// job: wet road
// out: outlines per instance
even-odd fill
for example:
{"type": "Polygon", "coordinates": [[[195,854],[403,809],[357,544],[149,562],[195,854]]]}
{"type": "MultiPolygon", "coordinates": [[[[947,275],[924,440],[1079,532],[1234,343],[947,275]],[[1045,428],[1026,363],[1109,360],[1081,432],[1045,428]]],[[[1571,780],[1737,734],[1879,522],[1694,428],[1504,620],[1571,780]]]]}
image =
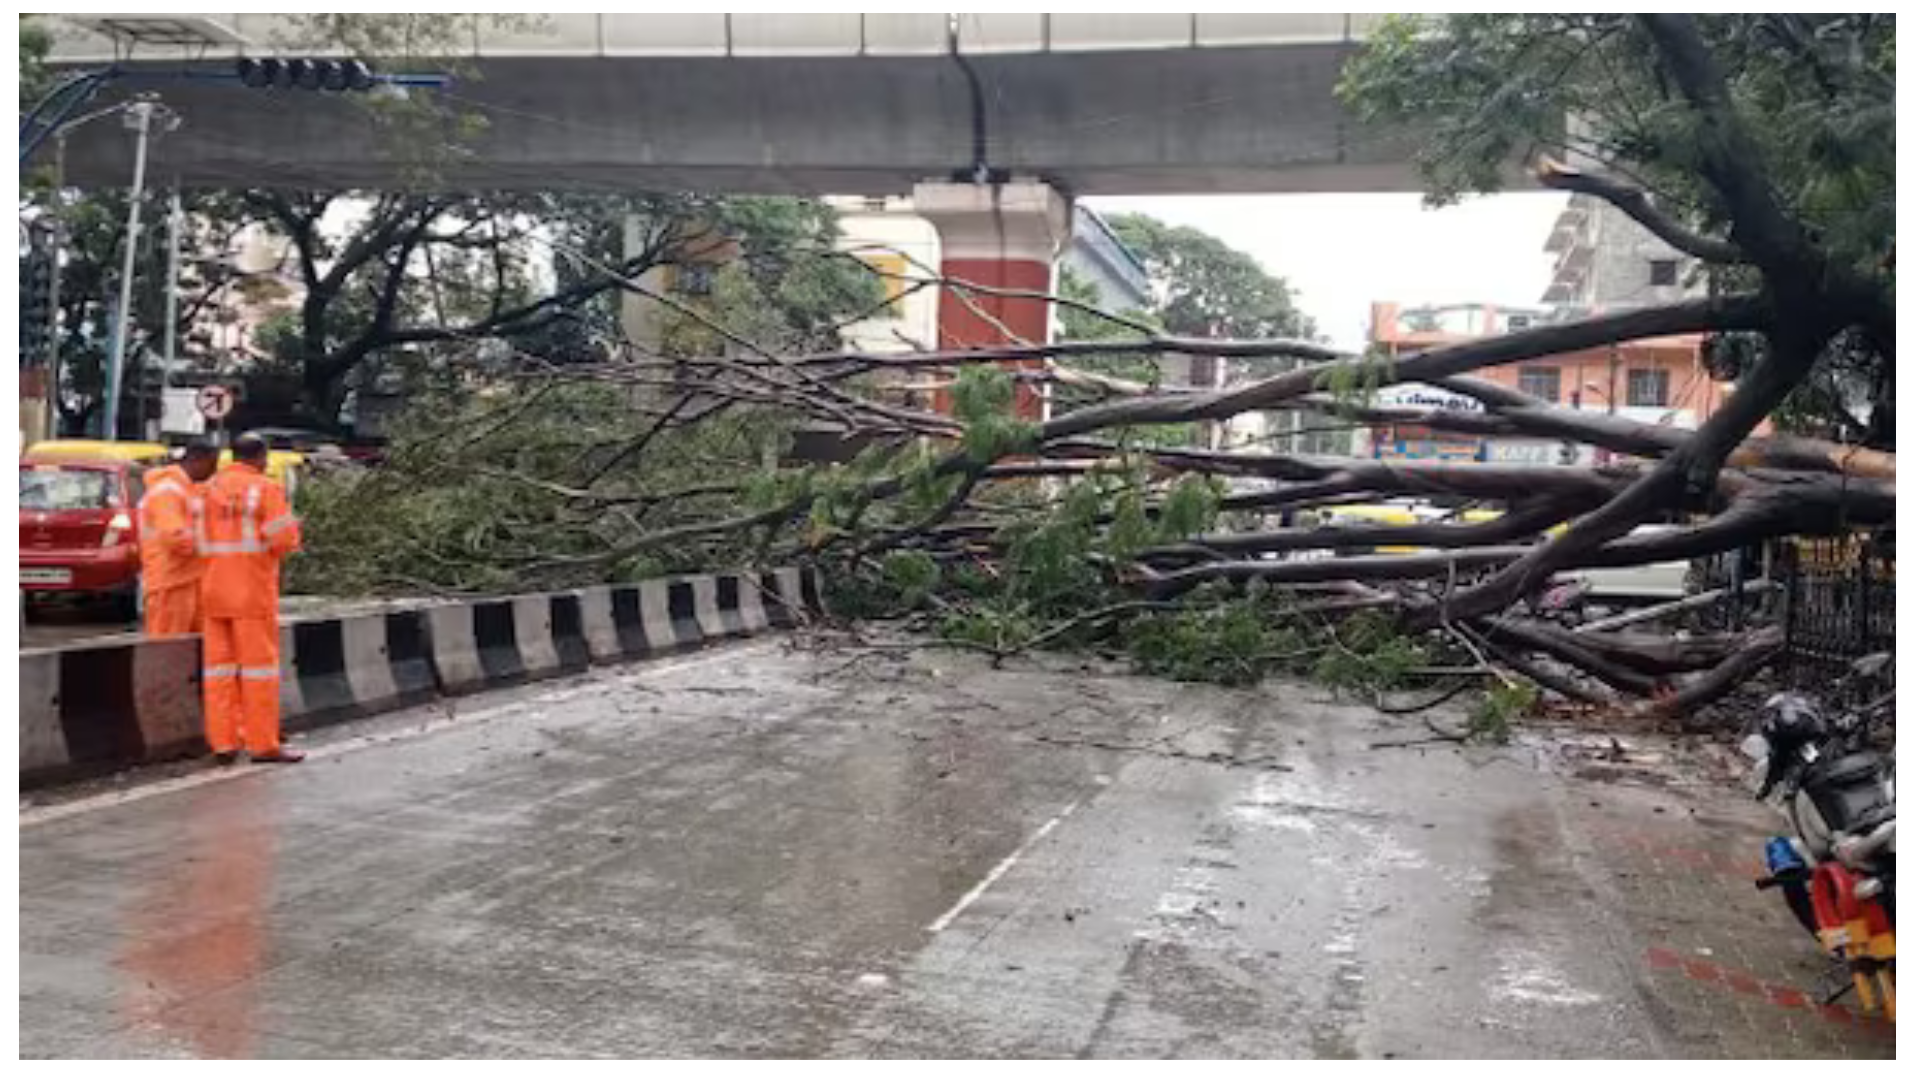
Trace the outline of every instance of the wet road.
{"type": "Polygon", "coordinates": [[[1052,1056],[1067,1057],[1888,1056],[1892,1042],[1867,1023],[1792,1000],[1824,967],[1744,875],[1767,821],[1724,789],[1678,785],[1660,760],[1602,764],[1557,742],[1497,749],[1368,749],[1368,743],[1426,732],[1293,686],[1239,693],[1073,671],[989,670],[975,658],[931,652],[809,654],[772,642],[424,710],[329,733],[307,766],[193,774],[22,809],[20,1050],[24,1056],[1052,1056]]]}

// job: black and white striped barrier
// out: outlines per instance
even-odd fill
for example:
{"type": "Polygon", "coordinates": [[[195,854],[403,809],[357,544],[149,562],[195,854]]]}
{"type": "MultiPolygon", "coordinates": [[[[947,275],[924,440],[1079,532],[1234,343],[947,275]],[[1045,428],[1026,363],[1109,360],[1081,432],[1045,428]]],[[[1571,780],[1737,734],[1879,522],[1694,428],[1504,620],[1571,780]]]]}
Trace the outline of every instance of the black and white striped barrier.
{"type": "Polygon", "coordinates": [[[315,618],[284,624],[281,633],[281,701],[283,728],[298,731],[423,703],[437,696],[438,686],[432,662],[425,614],[418,609],[334,618],[315,618]]]}
{"type": "MultiPolygon", "coordinates": [[[[662,656],[771,630],[791,629],[826,611],[815,571],[784,569],[762,573],[700,575],[558,593],[443,604],[417,609],[293,620],[282,625],[282,722],[289,732],[309,729],[423,703],[438,698],[583,671],[591,664],[662,656]]],[[[185,637],[25,651],[20,654],[20,768],[23,783],[101,772],[203,751],[199,638],[185,637]]]]}
{"type": "Polygon", "coordinates": [[[433,667],[442,693],[458,694],[585,670],[591,660],[582,628],[580,597],[564,593],[526,596],[444,605],[424,610],[433,667]]]}
{"type": "Polygon", "coordinates": [[[794,628],[810,616],[825,613],[811,573],[789,568],[760,574],[728,574],[650,581],[628,586],[604,586],[578,590],[586,640],[595,662],[653,656],[699,648],[714,640],[794,628]]]}

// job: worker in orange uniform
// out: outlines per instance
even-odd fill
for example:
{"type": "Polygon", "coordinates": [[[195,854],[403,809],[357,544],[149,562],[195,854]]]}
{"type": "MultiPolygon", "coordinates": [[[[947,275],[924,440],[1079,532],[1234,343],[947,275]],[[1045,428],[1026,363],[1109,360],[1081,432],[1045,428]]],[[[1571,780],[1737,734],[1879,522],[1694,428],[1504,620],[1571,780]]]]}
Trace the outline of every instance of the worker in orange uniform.
{"type": "Polygon", "coordinates": [[[178,462],[149,470],[144,477],[145,493],[138,504],[140,553],[145,629],[149,637],[198,633],[201,628],[199,596],[204,562],[197,549],[191,508],[200,485],[214,475],[218,462],[218,451],[210,442],[196,441],[187,446],[178,462]]]}
{"type": "Polygon", "coordinates": [[[279,709],[279,574],[281,561],[300,547],[300,530],[283,487],[265,476],[269,446],[259,435],[244,434],[232,446],[234,463],[206,484],[197,505],[196,540],[207,565],[202,580],[204,708],[208,743],[221,762],[231,762],[243,746],[253,761],[298,762],[305,754],[281,745],[279,709]]]}

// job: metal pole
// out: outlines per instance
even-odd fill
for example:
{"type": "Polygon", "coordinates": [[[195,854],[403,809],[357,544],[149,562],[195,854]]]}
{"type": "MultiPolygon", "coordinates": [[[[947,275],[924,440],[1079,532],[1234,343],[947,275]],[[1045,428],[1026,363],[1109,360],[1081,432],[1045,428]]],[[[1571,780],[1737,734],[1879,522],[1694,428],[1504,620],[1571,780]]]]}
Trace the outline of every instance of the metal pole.
{"type": "Polygon", "coordinates": [[[108,441],[118,441],[119,402],[123,365],[130,334],[134,266],[140,227],[140,211],[144,192],[147,151],[155,103],[141,100],[128,108],[129,121],[136,131],[136,148],[118,305],[110,350],[106,392],[104,437],[108,441]]]}
{"type": "Polygon", "coordinates": [[[58,405],[60,334],[60,298],[63,269],[61,261],[66,236],[63,198],[66,137],[63,131],[56,136],[53,193],[50,203],[52,224],[50,241],[52,256],[52,275],[49,293],[49,341],[46,358],[45,398],[43,427],[45,439],[58,439],[58,405]]]}
{"type": "Polygon", "coordinates": [[[162,393],[162,417],[164,413],[165,391],[171,387],[171,376],[175,362],[178,306],[178,269],[182,212],[177,184],[170,196],[168,227],[168,256],[165,301],[165,320],[163,336],[162,393]]]}

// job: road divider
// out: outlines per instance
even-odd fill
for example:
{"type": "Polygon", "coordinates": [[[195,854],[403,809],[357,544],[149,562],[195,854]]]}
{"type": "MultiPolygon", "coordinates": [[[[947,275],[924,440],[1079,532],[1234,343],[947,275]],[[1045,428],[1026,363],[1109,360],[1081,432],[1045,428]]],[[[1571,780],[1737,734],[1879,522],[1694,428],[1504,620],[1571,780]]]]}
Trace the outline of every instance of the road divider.
{"type": "Polygon", "coordinates": [[[425,612],[414,610],[332,618],[307,618],[282,626],[282,667],[281,694],[283,727],[296,732],[430,701],[440,692],[431,656],[425,612]]]}
{"type": "MultiPolygon", "coordinates": [[[[309,730],[458,695],[585,671],[590,665],[651,658],[698,649],[712,643],[796,627],[826,611],[816,570],[786,568],[770,571],[689,576],[552,593],[431,604],[417,608],[337,617],[314,616],[282,622],[282,713],[287,731],[309,730]]],[[[197,636],[27,650],[20,654],[20,775],[22,786],[74,778],[204,752],[197,636]]]]}

